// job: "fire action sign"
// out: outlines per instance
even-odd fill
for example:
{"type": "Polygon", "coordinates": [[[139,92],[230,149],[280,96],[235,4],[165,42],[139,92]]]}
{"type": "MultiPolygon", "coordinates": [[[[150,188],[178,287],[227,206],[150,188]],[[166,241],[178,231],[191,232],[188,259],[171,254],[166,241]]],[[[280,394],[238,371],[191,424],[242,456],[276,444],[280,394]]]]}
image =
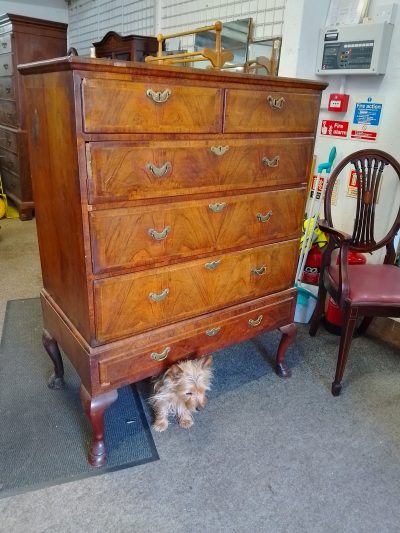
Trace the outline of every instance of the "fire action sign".
{"type": "Polygon", "coordinates": [[[354,140],[360,140],[374,142],[377,138],[381,118],[382,108],[382,103],[376,103],[369,97],[366,102],[358,102],[355,104],[353,121],[350,133],[350,138],[354,140]]]}

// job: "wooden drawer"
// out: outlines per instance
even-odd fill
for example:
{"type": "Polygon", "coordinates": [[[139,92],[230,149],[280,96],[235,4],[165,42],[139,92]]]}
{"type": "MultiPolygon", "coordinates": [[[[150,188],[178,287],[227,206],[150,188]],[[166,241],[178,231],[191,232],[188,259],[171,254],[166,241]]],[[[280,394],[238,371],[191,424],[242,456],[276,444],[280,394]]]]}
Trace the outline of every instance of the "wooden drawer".
{"type": "Polygon", "coordinates": [[[83,116],[83,128],[85,132],[134,133],[216,133],[221,131],[222,117],[222,90],[215,88],[182,86],[151,81],[147,83],[139,83],[127,81],[85,78],[82,82],[83,116]]]}
{"type": "Polygon", "coordinates": [[[310,94],[292,93],[254,90],[254,91],[230,89],[226,91],[226,107],[224,123],[224,133],[245,132],[251,133],[260,132],[305,132],[314,133],[319,113],[320,95],[310,94]]]}
{"type": "Polygon", "coordinates": [[[0,76],[8,76],[13,74],[13,70],[12,55],[11,53],[6,53],[4,54],[0,54],[0,76]]]}
{"type": "Polygon", "coordinates": [[[10,33],[6,33],[4,34],[0,34],[0,54],[11,52],[11,38],[12,34],[10,33]]]}
{"type": "Polygon", "coordinates": [[[0,99],[14,99],[15,97],[14,82],[14,76],[2,76],[4,77],[0,77],[0,99]]]}
{"type": "Polygon", "coordinates": [[[221,141],[166,141],[143,143],[118,143],[104,142],[88,143],[87,150],[89,199],[90,203],[147,198],[160,198],[187,194],[244,189],[277,185],[281,186],[305,182],[308,178],[308,166],[311,159],[314,142],[312,138],[269,138],[267,139],[225,139],[221,141]]]}
{"type": "MultiPolygon", "coordinates": [[[[16,174],[20,173],[19,172],[19,162],[17,154],[14,153],[4,149],[1,149],[0,152],[2,168],[7,169],[11,171],[16,174]]],[[[1,136],[1,131],[0,134],[1,136]]]]}
{"type": "Polygon", "coordinates": [[[17,121],[16,106],[15,102],[10,100],[6,100],[2,99],[4,100],[0,100],[0,124],[6,124],[12,126],[17,125],[17,121]]]}
{"type": "Polygon", "coordinates": [[[11,131],[0,127],[0,147],[15,153],[17,153],[17,134],[15,131],[11,131]]]}
{"type": "Polygon", "coordinates": [[[137,333],[240,302],[248,300],[289,288],[293,282],[295,265],[298,254],[298,239],[281,243],[223,255],[217,255],[186,263],[98,280],[94,282],[96,338],[99,343],[137,333]]]}
{"type": "Polygon", "coordinates": [[[163,372],[173,363],[188,357],[197,357],[210,353],[239,341],[247,339],[261,333],[264,329],[273,329],[292,322],[295,303],[295,296],[286,294],[277,301],[277,296],[262,298],[252,303],[241,309],[232,308],[210,314],[203,318],[185,322],[180,326],[178,335],[177,330],[170,327],[146,334],[146,343],[141,342],[143,336],[133,337],[132,346],[140,346],[117,356],[99,361],[99,376],[101,385],[106,386],[117,383],[122,384],[142,379],[163,372]],[[158,339],[163,336],[163,343],[158,339]]]}
{"type": "Polygon", "coordinates": [[[305,197],[305,187],[286,190],[200,200],[160,205],[95,211],[90,214],[93,269],[95,273],[103,272],[118,268],[129,268],[148,265],[161,264],[163,260],[175,261],[195,255],[220,252],[226,249],[264,243],[268,241],[286,239],[297,237],[300,233],[305,197]]]}

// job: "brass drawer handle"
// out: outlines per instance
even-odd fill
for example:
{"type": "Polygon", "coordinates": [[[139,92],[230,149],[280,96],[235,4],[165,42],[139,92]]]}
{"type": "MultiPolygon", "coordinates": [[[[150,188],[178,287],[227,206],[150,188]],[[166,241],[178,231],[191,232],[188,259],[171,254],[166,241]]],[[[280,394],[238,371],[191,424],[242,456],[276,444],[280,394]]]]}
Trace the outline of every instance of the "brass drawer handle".
{"type": "Polygon", "coordinates": [[[262,222],[263,223],[267,222],[271,217],[273,213],[272,214],[272,210],[270,210],[264,215],[260,213],[257,213],[256,217],[258,221],[262,222]]]}
{"type": "Polygon", "coordinates": [[[158,294],[153,292],[149,293],[149,299],[152,301],[156,302],[160,302],[163,300],[168,296],[169,292],[169,288],[165,288],[162,292],[158,294]]]}
{"type": "Polygon", "coordinates": [[[170,96],[171,96],[172,92],[169,88],[168,88],[163,91],[164,92],[158,91],[154,91],[151,89],[147,89],[146,94],[149,98],[150,98],[156,103],[163,103],[167,101],[170,96]]]}
{"type": "Polygon", "coordinates": [[[220,265],[221,261],[222,260],[214,260],[216,261],[209,262],[204,264],[205,268],[209,269],[210,270],[214,270],[220,265]]]}
{"type": "Polygon", "coordinates": [[[9,64],[3,64],[5,70],[8,70],[9,66],[9,64]]]}
{"type": "Polygon", "coordinates": [[[251,269],[251,273],[254,275],[259,276],[264,275],[267,271],[267,269],[265,265],[262,266],[258,268],[254,267],[251,269]]]}
{"type": "Polygon", "coordinates": [[[9,94],[11,93],[11,87],[6,87],[6,93],[9,94]]]}
{"type": "Polygon", "coordinates": [[[271,108],[275,110],[279,110],[283,109],[284,104],[285,100],[284,97],[279,98],[275,98],[270,95],[268,95],[267,100],[271,108]]]}
{"type": "Polygon", "coordinates": [[[216,335],[220,332],[222,328],[220,327],[216,327],[209,329],[205,331],[205,333],[206,335],[211,337],[216,335]]]}
{"type": "Polygon", "coordinates": [[[7,48],[7,42],[2,42],[2,46],[3,48],[7,48]]]}
{"type": "Polygon", "coordinates": [[[168,235],[171,229],[171,227],[170,226],[166,226],[161,232],[158,232],[154,229],[150,229],[149,228],[148,233],[154,240],[159,241],[160,241],[166,238],[168,235]]]}
{"type": "Polygon", "coordinates": [[[210,204],[208,205],[209,209],[216,213],[221,211],[228,205],[224,202],[222,203],[218,203],[210,204]]]}
{"type": "Polygon", "coordinates": [[[153,352],[152,352],[150,356],[151,358],[152,359],[156,361],[161,361],[166,359],[171,349],[171,348],[167,346],[161,353],[153,352]]]}
{"type": "Polygon", "coordinates": [[[263,316],[261,313],[257,319],[253,320],[254,319],[249,319],[248,322],[249,326],[254,327],[258,326],[262,321],[263,320],[263,316]]]}
{"type": "Polygon", "coordinates": [[[210,149],[215,155],[220,156],[224,155],[229,149],[229,146],[212,146],[210,149]]]}
{"type": "Polygon", "coordinates": [[[277,167],[279,163],[279,157],[278,155],[271,159],[266,158],[268,157],[263,157],[262,159],[262,163],[267,167],[272,168],[277,167]]]}
{"type": "Polygon", "coordinates": [[[146,166],[146,170],[147,170],[155,176],[158,177],[162,177],[166,175],[171,169],[172,167],[171,162],[167,161],[160,167],[158,167],[151,163],[147,163],[146,166]]]}

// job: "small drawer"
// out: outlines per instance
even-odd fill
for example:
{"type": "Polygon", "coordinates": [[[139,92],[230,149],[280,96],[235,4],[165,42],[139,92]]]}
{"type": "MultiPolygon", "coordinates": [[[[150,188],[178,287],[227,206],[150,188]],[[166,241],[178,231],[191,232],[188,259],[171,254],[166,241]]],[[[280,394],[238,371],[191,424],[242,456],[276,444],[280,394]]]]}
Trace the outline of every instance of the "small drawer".
{"type": "Polygon", "coordinates": [[[14,101],[2,100],[0,102],[0,124],[6,124],[12,126],[17,125],[17,120],[16,105],[14,101]]]}
{"type": "Polygon", "coordinates": [[[158,83],[156,79],[145,83],[130,82],[128,81],[85,78],[82,82],[83,116],[83,128],[86,133],[105,133],[216,133],[221,131],[222,123],[222,90],[217,88],[181,86],[172,84],[158,83]]]}
{"type": "Polygon", "coordinates": [[[308,165],[312,157],[314,139],[310,138],[225,139],[216,141],[166,141],[143,143],[129,143],[97,142],[88,143],[87,150],[89,199],[90,203],[148,198],[160,198],[197,193],[218,192],[272,186],[282,186],[306,182],[309,171],[308,165]]]}
{"type": "Polygon", "coordinates": [[[234,253],[217,255],[190,262],[98,280],[94,282],[95,313],[96,321],[96,339],[100,343],[124,337],[185,319],[240,302],[247,301],[291,287],[293,283],[293,276],[298,253],[298,239],[276,244],[263,246],[234,253]]]}
{"type": "Polygon", "coordinates": [[[293,238],[299,236],[303,215],[306,188],[291,189],[184,202],[118,209],[101,210],[90,212],[93,271],[97,273],[123,268],[130,268],[158,264],[186,259],[192,256],[210,253],[217,253],[227,249],[262,244],[269,241],[293,238]]]}
{"type": "Polygon", "coordinates": [[[0,53],[0,76],[6,76],[10,75],[10,77],[13,73],[13,68],[12,55],[11,53],[3,54],[0,53]]]}
{"type": "Polygon", "coordinates": [[[11,52],[11,38],[12,34],[11,33],[8,33],[4,34],[0,34],[0,54],[7,53],[11,52]]]}
{"type": "Polygon", "coordinates": [[[317,123],[320,107],[320,94],[302,94],[285,92],[263,91],[258,90],[252,91],[244,90],[228,89],[226,96],[226,107],[224,123],[224,133],[230,133],[239,132],[244,133],[267,132],[278,133],[285,132],[314,133],[317,123]]]}
{"type": "Polygon", "coordinates": [[[17,133],[13,131],[10,131],[0,127],[0,147],[10,151],[14,153],[15,155],[17,152],[17,133]]]}
{"type": "Polygon", "coordinates": [[[0,78],[0,98],[3,99],[8,99],[12,100],[15,98],[14,81],[14,76],[3,76],[1,77],[0,78]]]}
{"type": "MultiPolygon", "coordinates": [[[[165,328],[159,332],[151,332],[147,337],[146,348],[141,347],[115,357],[99,361],[99,374],[101,386],[128,383],[162,373],[173,363],[189,357],[194,358],[217,351],[236,342],[245,340],[259,334],[264,330],[277,328],[292,322],[295,303],[295,296],[287,296],[279,301],[270,302],[268,297],[251,304],[247,310],[239,310],[235,307],[227,310],[217,312],[204,318],[196,319],[182,325],[179,329],[179,337],[176,336],[176,330],[165,328]],[[160,336],[165,338],[160,341],[160,336]]],[[[134,337],[132,341],[133,347],[137,344],[134,337]]]]}

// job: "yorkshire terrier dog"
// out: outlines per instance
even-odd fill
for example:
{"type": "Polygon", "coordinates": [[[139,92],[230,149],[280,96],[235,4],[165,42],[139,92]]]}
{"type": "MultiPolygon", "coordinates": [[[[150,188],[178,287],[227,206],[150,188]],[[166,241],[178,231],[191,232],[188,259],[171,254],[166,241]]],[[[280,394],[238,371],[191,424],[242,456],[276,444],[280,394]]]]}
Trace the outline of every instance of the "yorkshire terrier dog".
{"type": "Polygon", "coordinates": [[[162,432],[168,428],[168,415],[172,414],[177,416],[180,427],[185,428],[189,428],[194,424],[193,420],[192,413],[204,408],[206,403],[206,391],[210,389],[210,384],[212,376],[211,363],[212,365],[212,356],[208,356],[203,358],[195,360],[189,360],[177,363],[173,365],[159,378],[154,382],[154,394],[149,400],[154,410],[155,416],[154,422],[152,426],[155,431],[162,432]]]}

